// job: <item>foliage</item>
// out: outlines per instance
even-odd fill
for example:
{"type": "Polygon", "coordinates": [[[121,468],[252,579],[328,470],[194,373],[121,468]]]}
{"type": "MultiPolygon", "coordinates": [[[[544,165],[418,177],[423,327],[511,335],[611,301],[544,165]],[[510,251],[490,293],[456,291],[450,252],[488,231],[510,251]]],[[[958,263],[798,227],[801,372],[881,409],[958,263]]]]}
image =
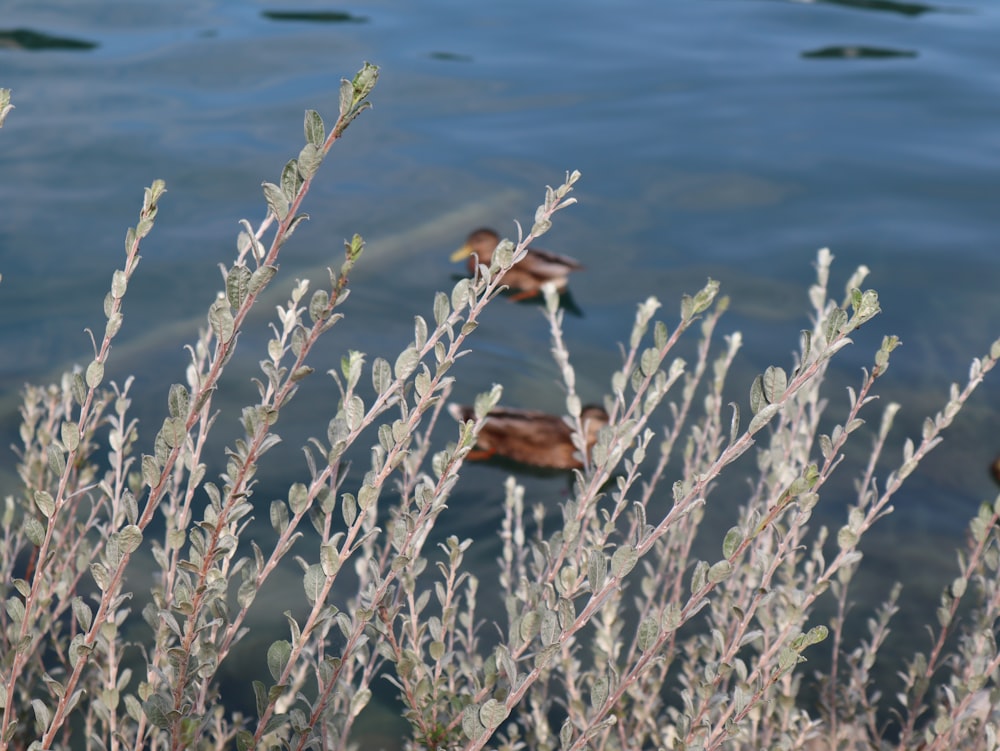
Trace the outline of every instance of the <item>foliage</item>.
{"type": "MultiPolygon", "coordinates": [[[[133,382],[103,384],[111,343],[123,324],[122,304],[166,189],[159,180],[146,189],[138,222],[126,235],[124,267],[114,271],[104,307],[106,322],[88,365],[54,385],[24,389],[18,470],[23,491],[4,500],[0,552],[5,585],[0,673],[1,748],[346,748],[379,675],[396,687],[412,734],[400,743],[429,749],[738,748],[996,748],[996,626],[1000,602],[999,504],[984,505],[972,523],[956,577],[942,597],[931,651],[912,656],[891,707],[873,688],[871,673],[895,610],[897,590],[870,622],[870,638],[849,651],[842,632],[850,585],[861,564],[860,540],[892,508],[891,500],[1000,356],[1000,341],[978,360],[916,439],[906,439],[898,466],[879,480],[897,404],[884,405],[875,431],[862,430],[898,339],[887,335],[832,426],[823,381],[831,360],[881,309],[861,267],[848,281],[842,302],[829,295],[830,252],[818,252],[810,318],[790,371],[771,366],[750,385],[749,412],[726,399],[728,372],[743,343],[739,332],[714,342],[726,303],[715,281],[683,300],[672,332],[656,315],[661,304],[653,297],[641,303],[605,402],[611,420],[574,480],[557,529],[544,529],[542,512],[527,507],[522,486],[508,478],[497,577],[507,619],[494,628],[476,616],[480,582],[463,564],[471,540],[450,539],[436,551],[426,545],[487,414],[502,395],[498,385],[476,399],[474,420],[458,425],[448,446],[435,449],[430,436],[453,385],[448,369],[469,350],[482,311],[502,291],[504,274],[572,199],[575,172],[545,196],[528,234],[502,243],[489,266],[434,297],[431,322],[417,316],[412,340],[393,362],[349,350],[334,377],[341,399],[324,433],[306,446],[308,473],[268,508],[275,542],[264,550],[247,533],[260,458],[278,442],[277,417],[312,371],[308,358],[322,336],[340,321],[350,272],[364,252],[360,236],[346,242],[344,262],[319,289],[298,281],[273,322],[254,402],[241,411],[242,436],[227,450],[221,477],[207,479],[205,446],[216,419],[215,396],[248,314],[277,275],[279,255],[303,217],[299,208],[330,149],[367,104],[379,71],[368,64],[340,89],[339,117],[328,133],[318,112],[306,112],[304,148],[263,191],[270,214],[257,229],[244,220],[236,257],[190,351],[185,383],[170,386],[162,424],[149,442],[132,415],[133,382]],[[255,682],[256,716],[246,718],[226,708],[218,679],[265,581],[291,560],[299,563],[306,611],[262,654],[271,682],[255,682]],[[839,530],[809,529],[809,520],[849,440],[872,439],[848,516],[839,530]],[[691,549],[710,496],[725,473],[748,472],[739,520],[723,537],[717,561],[696,560],[691,549]],[[819,712],[798,702],[803,662],[823,641],[833,646],[832,670],[824,678],[819,712]],[[149,551],[158,570],[150,596],[126,588],[141,551],[149,551]],[[350,447],[369,443],[372,464],[358,484],[349,484],[343,459],[350,447]],[[814,605],[831,597],[837,612],[829,626],[815,622],[814,605]],[[685,335],[699,337],[693,364],[673,354],[685,335]],[[894,737],[879,725],[881,708],[899,713],[894,737]],[[370,379],[375,395],[366,404],[362,378],[370,379]],[[756,462],[730,466],[750,450],[756,462]]],[[[549,290],[544,308],[565,393],[566,414],[583,452],[580,400],[557,297],[549,290]]],[[[0,91],[0,119],[10,110],[7,92],[0,91]]]]}

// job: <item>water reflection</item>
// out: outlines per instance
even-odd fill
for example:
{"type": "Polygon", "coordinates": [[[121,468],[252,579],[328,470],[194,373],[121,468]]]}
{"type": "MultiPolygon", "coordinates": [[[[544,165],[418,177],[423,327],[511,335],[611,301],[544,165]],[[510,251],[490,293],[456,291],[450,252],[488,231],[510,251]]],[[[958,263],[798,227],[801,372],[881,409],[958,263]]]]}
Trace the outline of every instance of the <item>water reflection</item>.
{"type": "Polygon", "coordinates": [[[801,54],[802,58],[821,59],[875,59],[898,58],[917,58],[917,51],[860,45],[840,45],[838,46],[829,46],[810,51],[806,51],[801,54]]]}
{"type": "Polygon", "coordinates": [[[801,2],[813,2],[817,4],[826,4],[843,6],[848,8],[881,12],[890,12],[908,16],[917,16],[930,12],[939,12],[943,9],[921,3],[899,2],[892,0],[797,0],[801,2]]]}
{"type": "Polygon", "coordinates": [[[0,49],[9,49],[29,51],[52,50],[89,50],[99,47],[97,43],[86,40],[67,37],[61,37],[30,29],[20,28],[18,29],[0,29],[0,49]]]}
{"type": "Polygon", "coordinates": [[[278,21],[294,21],[320,23],[367,23],[369,19],[364,16],[355,15],[348,12],[334,11],[269,11],[265,10],[260,13],[265,18],[278,21]]]}

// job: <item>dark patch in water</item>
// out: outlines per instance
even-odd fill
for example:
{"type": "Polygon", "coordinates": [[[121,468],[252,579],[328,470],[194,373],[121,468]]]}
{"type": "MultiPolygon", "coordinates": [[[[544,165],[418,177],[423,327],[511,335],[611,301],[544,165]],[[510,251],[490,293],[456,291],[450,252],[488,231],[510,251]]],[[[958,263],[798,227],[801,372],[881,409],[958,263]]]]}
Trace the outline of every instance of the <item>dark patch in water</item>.
{"type": "Polygon", "coordinates": [[[319,23],[366,23],[369,18],[341,11],[262,11],[262,16],[271,20],[282,21],[297,21],[319,23]]]}
{"type": "Polygon", "coordinates": [[[917,58],[917,51],[855,45],[842,45],[840,46],[831,46],[801,53],[803,58],[818,59],[875,59],[898,58],[917,58]]]}
{"type": "Polygon", "coordinates": [[[429,54],[430,59],[445,61],[470,62],[473,60],[472,56],[459,53],[446,52],[442,51],[434,51],[429,54]]]}
{"type": "Polygon", "coordinates": [[[816,0],[820,3],[838,5],[854,9],[896,13],[907,16],[918,16],[930,12],[936,12],[941,10],[932,6],[919,3],[899,2],[892,0],[816,0]]]}
{"type": "Polygon", "coordinates": [[[8,30],[0,29],[0,48],[34,51],[50,49],[59,50],[90,50],[98,47],[97,43],[73,38],[59,37],[29,29],[18,29],[8,30]]]}

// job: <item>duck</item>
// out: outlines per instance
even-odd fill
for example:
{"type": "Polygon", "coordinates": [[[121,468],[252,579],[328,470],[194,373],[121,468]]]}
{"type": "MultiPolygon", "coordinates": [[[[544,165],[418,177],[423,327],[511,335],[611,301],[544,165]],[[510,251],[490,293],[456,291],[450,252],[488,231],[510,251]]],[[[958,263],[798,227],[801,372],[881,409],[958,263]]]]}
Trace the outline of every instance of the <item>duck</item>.
{"type": "MultiPolygon", "coordinates": [[[[479,434],[475,445],[465,458],[475,462],[501,457],[523,464],[546,469],[567,470],[584,468],[580,453],[572,441],[573,430],[563,417],[533,410],[498,407],[489,412],[479,434]]],[[[582,407],[581,416],[588,458],[597,439],[599,430],[609,423],[608,413],[601,407],[594,404],[582,407]]],[[[448,405],[449,412],[459,423],[475,419],[473,407],[453,403],[448,405]]]]}
{"type": "MultiPolygon", "coordinates": [[[[564,293],[568,285],[568,275],[574,271],[582,270],[584,266],[575,259],[543,250],[529,247],[525,256],[505,273],[502,281],[512,290],[517,290],[510,297],[515,301],[540,296],[543,283],[550,282],[560,294],[564,293]]],[[[467,259],[469,274],[474,274],[479,264],[490,266],[493,253],[501,238],[495,230],[488,228],[479,228],[470,233],[464,245],[451,255],[451,262],[467,259]]]]}

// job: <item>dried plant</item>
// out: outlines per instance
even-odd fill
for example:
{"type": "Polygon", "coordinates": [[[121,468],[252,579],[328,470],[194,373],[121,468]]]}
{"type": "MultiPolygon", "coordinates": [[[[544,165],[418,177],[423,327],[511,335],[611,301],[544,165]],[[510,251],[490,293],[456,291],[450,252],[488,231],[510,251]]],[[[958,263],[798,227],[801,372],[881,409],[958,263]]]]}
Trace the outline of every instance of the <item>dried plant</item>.
{"type": "MultiPolygon", "coordinates": [[[[862,268],[849,278],[843,300],[830,299],[831,253],[818,252],[815,284],[807,291],[812,314],[790,369],[771,366],[749,386],[749,421],[730,398],[729,371],[743,343],[740,334],[715,335],[727,303],[715,281],[683,300],[672,331],[656,316],[661,304],[652,297],[641,303],[604,403],[611,421],[587,454],[574,366],[562,336],[562,312],[554,289],[547,290],[544,309],[565,394],[565,410],[583,460],[555,529],[514,478],[507,479],[496,580],[506,620],[487,625],[476,612],[480,582],[463,560],[472,541],[449,538],[436,549],[426,545],[501,388],[496,385],[476,398],[473,419],[451,428],[453,441],[441,448],[432,435],[452,386],[451,366],[471,348],[480,315],[502,290],[504,276],[571,198],[578,172],[547,193],[529,231],[499,245],[489,264],[429,301],[432,322],[416,316],[413,338],[393,362],[347,351],[334,378],[340,399],[324,433],[306,446],[308,472],[267,509],[275,539],[263,548],[248,533],[260,458],[278,442],[277,417],[312,371],[309,357],[320,338],[340,321],[351,271],[365,249],[358,235],[346,243],[344,262],[318,290],[298,281],[272,324],[254,402],[241,410],[242,436],[225,452],[225,472],[208,479],[206,448],[218,414],[213,402],[248,315],[276,276],[279,256],[303,216],[299,208],[330,149],[367,105],[379,71],[368,65],[341,84],[339,116],[328,133],[318,112],[305,113],[305,147],[263,191],[269,216],[258,228],[244,221],[237,255],[189,353],[185,383],[170,386],[162,425],[149,441],[132,415],[133,382],[103,384],[111,343],[123,324],[122,304],[166,188],[158,181],[146,189],[138,223],[127,232],[124,267],[114,272],[91,362],[49,387],[25,387],[17,455],[21,492],[4,500],[0,557],[5,585],[0,673],[1,748],[356,748],[355,724],[381,677],[395,688],[411,731],[400,746],[433,749],[870,749],[997,749],[999,503],[985,504],[970,526],[969,545],[941,602],[930,650],[909,662],[897,696],[885,700],[873,687],[873,672],[900,595],[896,588],[870,622],[869,639],[853,647],[843,642],[849,587],[862,562],[858,543],[879,519],[892,512],[892,499],[1000,356],[1000,341],[971,366],[966,384],[953,386],[943,409],[925,422],[921,437],[905,441],[899,466],[881,478],[897,403],[874,412],[875,387],[899,342],[887,335],[835,420],[826,415],[825,376],[831,360],[881,309],[862,268]],[[248,628],[256,594],[276,570],[298,563],[306,608],[260,658],[272,680],[253,684],[256,712],[248,718],[227,706],[218,673],[248,628]],[[831,475],[844,469],[844,446],[866,434],[872,442],[857,478],[857,495],[839,530],[808,526],[831,475]],[[738,517],[714,561],[696,560],[692,543],[725,475],[741,475],[738,517]],[[829,640],[833,660],[821,682],[819,710],[799,701],[805,657],[829,640]],[[156,583],[149,595],[128,590],[143,552],[152,558],[156,583]],[[371,467],[353,484],[344,469],[348,449],[370,445],[371,467]],[[684,336],[699,338],[693,364],[674,354],[684,336]],[[818,623],[814,607],[821,597],[833,598],[830,624],[818,623]]],[[[9,93],[0,89],[0,121],[10,110],[9,93]]]]}

